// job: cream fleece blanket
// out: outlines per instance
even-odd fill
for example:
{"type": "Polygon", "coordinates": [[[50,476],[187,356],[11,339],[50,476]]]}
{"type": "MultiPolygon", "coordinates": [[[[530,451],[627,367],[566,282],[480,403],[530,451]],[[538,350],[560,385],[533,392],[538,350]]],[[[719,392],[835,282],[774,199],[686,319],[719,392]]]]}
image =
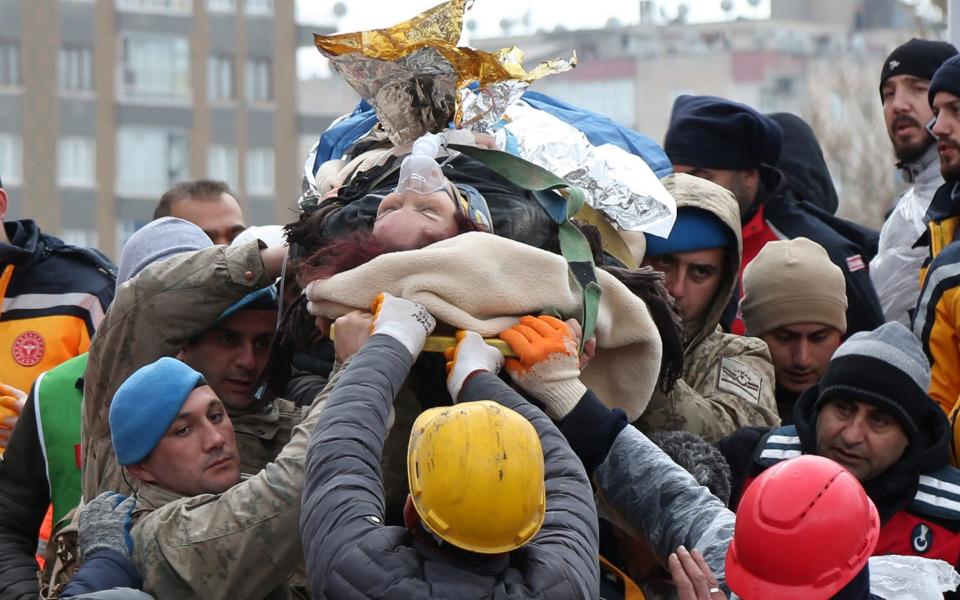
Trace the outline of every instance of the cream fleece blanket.
{"type": "MultiPolygon", "coordinates": [[[[422,249],[381,255],[368,263],[325,280],[314,281],[306,287],[310,313],[334,319],[354,309],[367,309],[378,293],[385,292],[423,304],[438,321],[490,337],[515,324],[519,317],[552,308],[566,318],[579,316],[581,309],[579,295],[570,288],[567,265],[562,256],[495,235],[473,231],[436,243],[422,249]]],[[[582,374],[582,379],[607,406],[624,410],[632,422],[645,410],[658,378],[662,351],[659,335],[644,303],[611,275],[601,270],[597,274],[603,291],[596,327],[597,354],[582,374]]]]}

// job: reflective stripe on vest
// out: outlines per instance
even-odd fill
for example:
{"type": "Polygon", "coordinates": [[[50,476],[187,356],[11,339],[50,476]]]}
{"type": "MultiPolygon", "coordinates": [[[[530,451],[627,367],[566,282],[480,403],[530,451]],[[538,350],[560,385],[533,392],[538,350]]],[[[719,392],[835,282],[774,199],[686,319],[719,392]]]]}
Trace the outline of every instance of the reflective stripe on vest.
{"type": "Polygon", "coordinates": [[[81,464],[79,454],[81,434],[82,389],[78,389],[77,382],[84,374],[87,364],[87,354],[82,354],[41,375],[34,388],[34,397],[37,419],[38,434],[44,454],[53,513],[53,521],[57,522],[79,503],[81,495],[81,464]]]}
{"type": "Polygon", "coordinates": [[[800,439],[795,426],[791,425],[782,427],[772,431],[763,438],[754,458],[758,464],[766,468],[783,460],[800,456],[802,452],[800,439]]]}

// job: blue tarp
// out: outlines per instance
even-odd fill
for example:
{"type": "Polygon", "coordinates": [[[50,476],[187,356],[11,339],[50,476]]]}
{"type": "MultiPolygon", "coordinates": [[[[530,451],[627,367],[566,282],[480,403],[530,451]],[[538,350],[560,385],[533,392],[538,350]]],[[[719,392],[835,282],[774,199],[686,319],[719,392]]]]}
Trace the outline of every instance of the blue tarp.
{"type": "MultiPolygon", "coordinates": [[[[612,144],[643,159],[659,178],[672,173],[672,167],[665,153],[659,145],[651,139],[600,114],[568,104],[538,92],[527,91],[522,98],[533,107],[545,111],[581,131],[593,145],[612,144]]],[[[373,109],[365,100],[361,101],[349,116],[322,134],[313,168],[315,174],[320,165],[328,160],[342,157],[350,147],[377,123],[377,118],[373,109]]]]}

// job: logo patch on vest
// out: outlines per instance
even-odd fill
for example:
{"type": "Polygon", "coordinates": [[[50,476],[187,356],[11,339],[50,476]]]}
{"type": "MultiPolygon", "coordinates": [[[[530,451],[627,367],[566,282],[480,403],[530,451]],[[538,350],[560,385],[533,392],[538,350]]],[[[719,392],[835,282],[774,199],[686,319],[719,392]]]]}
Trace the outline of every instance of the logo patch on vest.
{"type": "Polygon", "coordinates": [[[757,403],[760,397],[762,385],[762,376],[749,366],[737,360],[729,358],[721,358],[717,386],[719,390],[731,393],[749,402],[757,403]]]}
{"type": "Polygon", "coordinates": [[[933,531],[928,525],[921,523],[914,528],[911,534],[911,546],[916,553],[920,554],[925,554],[931,549],[933,542],[933,531]]]}
{"type": "Polygon", "coordinates": [[[12,354],[17,363],[23,366],[29,367],[36,365],[42,360],[45,350],[45,345],[43,337],[38,333],[34,331],[28,331],[19,335],[14,341],[12,347],[12,354]]]}

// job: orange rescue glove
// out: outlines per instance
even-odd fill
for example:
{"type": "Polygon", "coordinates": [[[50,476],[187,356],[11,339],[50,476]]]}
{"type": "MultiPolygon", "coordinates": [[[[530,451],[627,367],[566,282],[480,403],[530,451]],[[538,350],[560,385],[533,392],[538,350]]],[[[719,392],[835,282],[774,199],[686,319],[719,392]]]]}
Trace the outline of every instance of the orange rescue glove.
{"type": "Polygon", "coordinates": [[[0,383],[0,454],[2,454],[9,441],[27,397],[26,393],[12,386],[0,383]]]}
{"type": "Polygon", "coordinates": [[[479,371],[499,372],[503,364],[504,358],[500,351],[486,343],[482,337],[476,332],[460,330],[456,334],[457,344],[455,348],[448,348],[444,353],[446,358],[447,388],[452,398],[455,403],[459,401],[459,395],[466,380],[473,374],[479,371]]]}
{"type": "Polygon", "coordinates": [[[580,380],[579,360],[576,338],[568,325],[555,317],[543,315],[539,317],[523,316],[518,324],[502,332],[499,337],[510,345],[517,358],[506,359],[506,369],[515,383],[527,393],[544,404],[546,414],[558,422],[570,413],[585,393],[587,389],[580,380]]]}

